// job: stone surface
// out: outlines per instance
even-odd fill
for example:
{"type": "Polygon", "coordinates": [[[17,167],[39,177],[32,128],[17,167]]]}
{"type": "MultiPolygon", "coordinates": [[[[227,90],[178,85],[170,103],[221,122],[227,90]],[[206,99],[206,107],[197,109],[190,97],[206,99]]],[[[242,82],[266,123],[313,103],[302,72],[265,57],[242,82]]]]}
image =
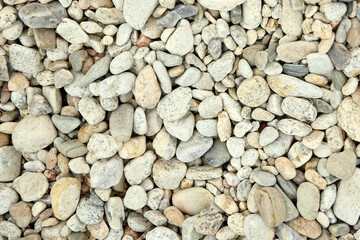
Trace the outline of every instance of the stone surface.
{"type": "Polygon", "coordinates": [[[135,0],[125,0],[123,6],[123,11],[124,17],[126,21],[129,25],[135,29],[139,30],[142,29],[148,19],[149,18],[159,2],[156,0],[146,1],[148,0],[143,0],[139,1],[135,0]]]}
{"type": "Polygon", "coordinates": [[[161,91],[159,83],[158,83],[156,75],[153,69],[150,65],[148,65],[142,69],[136,79],[134,93],[135,99],[139,105],[145,108],[151,109],[155,108],[160,99],[161,95],[161,91]]]}
{"type": "Polygon", "coordinates": [[[218,60],[211,62],[208,66],[208,71],[216,82],[220,81],[228,75],[232,69],[232,66],[235,60],[235,57],[233,53],[229,51],[230,52],[225,52],[218,60]]]}
{"type": "Polygon", "coordinates": [[[159,115],[163,120],[172,121],[178,120],[187,114],[189,109],[190,109],[190,102],[192,97],[190,88],[186,87],[179,87],[164,97],[160,100],[157,107],[157,111],[159,115]]]}
{"type": "Polygon", "coordinates": [[[179,187],[180,182],[184,177],[186,173],[187,168],[185,164],[175,158],[168,160],[166,160],[160,159],[155,162],[152,169],[153,179],[156,185],[161,188],[164,189],[168,189],[172,190],[177,188],[178,187],[179,187]]]}
{"type": "Polygon", "coordinates": [[[183,56],[189,52],[190,52],[193,47],[193,42],[194,42],[191,28],[190,23],[186,20],[181,20],[178,24],[176,29],[172,35],[171,35],[166,44],[165,47],[171,54],[180,55],[178,56],[183,56]]]}
{"type": "Polygon", "coordinates": [[[19,17],[24,23],[26,25],[31,28],[56,28],[63,18],[67,17],[66,9],[58,2],[52,2],[48,4],[34,3],[27,4],[20,8],[19,13],[19,17]]]}
{"type": "Polygon", "coordinates": [[[228,11],[233,9],[238,5],[242,4],[245,1],[243,0],[232,0],[225,2],[217,0],[200,0],[199,3],[206,8],[212,9],[213,10],[228,11]]]}
{"type": "Polygon", "coordinates": [[[21,153],[16,150],[13,146],[2,146],[4,147],[0,147],[0,182],[8,182],[13,180],[20,175],[21,167],[21,162],[22,158],[21,153]]]}
{"type": "Polygon", "coordinates": [[[300,184],[297,190],[297,207],[301,215],[307,220],[314,220],[317,216],[319,208],[320,200],[320,194],[318,189],[314,184],[307,182],[303,182],[305,183],[300,184]]]}
{"type": "Polygon", "coordinates": [[[46,177],[41,173],[35,173],[28,172],[24,173],[13,181],[13,187],[20,195],[22,200],[26,202],[36,201],[37,200],[41,198],[46,192],[48,190],[49,184],[46,177]]]}
{"type": "Polygon", "coordinates": [[[9,187],[0,187],[0,200],[2,203],[2,205],[0,207],[0,214],[4,214],[8,212],[11,206],[17,202],[18,202],[18,198],[19,198],[16,192],[16,191],[9,187]]]}
{"type": "Polygon", "coordinates": [[[326,163],[326,170],[332,175],[340,179],[346,179],[350,178],[353,174],[355,170],[356,166],[356,156],[354,152],[348,149],[344,151],[339,153],[332,153],[329,157],[326,163]]]}
{"type": "Polygon", "coordinates": [[[122,176],[123,172],[123,161],[119,157],[115,156],[108,160],[104,159],[96,162],[92,165],[90,172],[90,182],[92,187],[105,189],[113,186],[117,184],[120,180],[122,176]]]}
{"type": "Polygon", "coordinates": [[[296,62],[302,59],[306,58],[307,55],[314,52],[317,52],[318,46],[319,45],[315,42],[300,41],[296,41],[294,42],[290,42],[279,45],[276,50],[280,59],[281,60],[289,63],[296,62]]]}
{"type": "Polygon", "coordinates": [[[9,59],[11,67],[15,69],[16,70],[26,73],[34,73],[40,70],[40,55],[38,51],[34,49],[26,47],[21,45],[15,44],[11,44],[10,48],[9,49],[9,59]]]}
{"type": "Polygon", "coordinates": [[[52,203],[52,207],[55,217],[61,220],[65,220],[71,216],[75,211],[80,198],[80,188],[81,184],[79,180],[75,178],[66,177],[58,180],[53,186],[50,193],[50,198],[52,203]]]}
{"type": "Polygon", "coordinates": [[[95,224],[99,223],[102,219],[104,214],[104,210],[103,206],[99,206],[92,203],[89,198],[81,198],[79,203],[77,206],[76,210],[76,214],[81,222],[86,225],[89,224],[95,224]]]}
{"type": "Polygon", "coordinates": [[[173,195],[172,199],[173,205],[180,209],[183,212],[190,215],[194,215],[200,213],[200,211],[210,206],[211,201],[214,199],[214,196],[207,190],[203,188],[199,187],[191,187],[193,188],[188,188],[177,192],[173,195]]]}
{"type": "Polygon", "coordinates": [[[255,76],[251,78],[244,80],[240,85],[237,90],[237,95],[241,103],[248,106],[253,107],[257,107],[259,106],[263,103],[267,101],[267,100],[270,95],[270,89],[268,85],[264,79],[259,76],[255,76]]]}
{"type": "Polygon", "coordinates": [[[244,227],[244,233],[247,238],[252,239],[257,239],[272,240],[274,237],[274,229],[266,226],[265,223],[259,215],[255,214],[250,214],[245,218],[244,227]]]}
{"type": "Polygon", "coordinates": [[[195,131],[193,135],[188,141],[184,142],[180,142],[180,143],[177,148],[176,152],[176,156],[180,161],[185,162],[190,162],[202,156],[212,147],[213,143],[213,139],[208,137],[203,137],[202,135],[195,131]]]}

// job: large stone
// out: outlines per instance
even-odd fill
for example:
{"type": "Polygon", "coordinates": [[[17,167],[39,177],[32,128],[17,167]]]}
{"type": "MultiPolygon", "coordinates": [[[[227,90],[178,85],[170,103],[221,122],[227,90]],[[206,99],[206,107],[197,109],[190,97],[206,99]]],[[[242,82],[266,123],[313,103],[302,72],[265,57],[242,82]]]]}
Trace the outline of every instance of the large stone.
{"type": "Polygon", "coordinates": [[[294,36],[296,37],[302,34],[302,26],[301,26],[303,19],[303,15],[301,11],[301,9],[296,9],[296,7],[294,1],[288,0],[284,0],[282,3],[282,12],[281,17],[279,22],[282,30],[286,35],[290,36],[294,36]]]}
{"type": "Polygon", "coordinates": [[[4,146],[0,148],[0,182],[6,182],[14,180],[14,179],[20,175],[21,168],[21,164],[22,156],[20,152],[16,151],[16,149],[12,146],[4,146]]]}
{"type": "Polygon", "coordinates": [[[359,219],[360,213],[360,205],[358,204],[360,200],[360,190],[358,187],[360,184],[360,169],[356,168],[355,172],[350,178],[342,180],[340,182],[335,203],[333,207],[333,210],[337,218],[351,225],[355,225],[359,219]]]}
{"type": "Polygon", "coordinates": [[[208,71],[211,75],[213,77],[214,81],[218,82],[225,78],[231,71],[235,60],[235,56],[234,55],[231,51],[229,51],[225,53],[217,60],[212,62],[208,65],[208,71]]]}
{"type": "Polygon", "coordinates": [[[46,147],[51,144],[56,137],[57,136],[57,132],[49,116],[48,115],[44,115],[37,117],[32,116],[28,115],[20,121],[16,126],[13,132],[12,137],[13,144],[16,150],[23,152],[36,152],[46,147]]]}
{"type": "Polygon", "coordinates": [[[278,46],[276,50],[278,54],[279,59],[285,62],[292,63],[292,62],[296,62],[305,58],[309,54],[315,52],[317,52],[318,48],[318,46],[317,42],[297,41],[293,42],[284,43],[278,46]]]}
{"type": "Polygon", "coordinates": [[[239,99],[239,101],[245,105],[252,107],[257,107],[266,102],[268,98],[270,95],[270,89],[268,85],[264,79],[259,76],[255,76],[249,79],[245,79],[240,85],[237,90],[237,95],[239,99]]]}
{"type": "Polygon", "coordinates": [[[11,67],[16,70],[27,73],[35,73],[39,71],[40,69],[40,55],[38,51],[34,49],[30,48],[17,44],[11,44],[9,50],[9,58],[11,67]]]}
{"type": "Polygon", "coordinates": [[[341,103],[338,108],[337,114],[337,118],[339,126],[345,131],[350,138],[356,141],[360,141],[360,105],[356,104],[351,97],[346,97],[341,103]]]}
{"type": "Polygon", "coordinates": [[[76,21],[73,20],[68,18],[64,18],[58,26],[56,30],[57,33],[67,41],[73,44],[78,44],[85,43],[89,41],[89,37],[76,21]]]}
{"type": "Polygon", "coordinates": [[[173,205],[178,208],[183,212],[190,215],[194,215],[199,213],[204,209],[210,206],[210,203],[213,201],[214,197],[207,189],[200,187],[191,187],[193,188],[189,188],[182,190],[178,191],[173,195],[172,200],[173,205]]]}
{"type": "Polygon", "coordinates": [[[53,211],[55,217],[61,220],[65,220],[69,218],[75,211],[78,204],[80,198],[80,194],[81,182],[76,178],[64,177],[56,181],[51,190],[50,195],[51,202],[53,211]]]}
{"type": "Polygon", "coordinates": [[[158,0],[125,0],[124,3],[123,8],[123,12],[125,20],[130,26],[137,30],[139,30],[143,28],[148,19],[151,15],[158,4],[158,0]]]}
{"type": "Polygon", "coordinates": [[[213,139],[208,137],[205,137],[200,134],[196,131],[195,131],[193,135],[188,141],[184,142],[180,142],[176,151],[176,155],[179,160],[183,162],[190,162],[202,156],[210,149],[213,144],[213,139]]]}
{"type": "Polygon", "coordinates": [[[342,152],[338,153],[333,153],[331,154],[326,162],[326,170],[332,175],[340,179],[345,179],[350,178],[353,174],[356,168],[356,163],[357,161],[355,153],[351,150],[350,149],[346,149],[342,152]]]}
{"type": "Polygon", "coordinates": [[[48,190],[49,184],[46,177],[41,173],[24,172],[20,177],[16,178],[13,182],[13,187],[20,195],[22,200],[26,202],[36,201],[37,200],[41,198],[46,192],[48,190]]]}
{"type": "Polygon", "coordinates": [[[56,28],[63,18],[65,18],[67,15],[66,9],[57,1],[54,1],[48,4],[35,3],[31,3],[27,4],[20,8],[19,13],[18,12],[20,18],[24,23],[26,25],[30,28],[56,28]]]}
{"type": "Polygon", "coordinates": [[[313,220],[317,217],[319,209],[320,201],[320,194],[318,189],[314,184],[307,182],[303,182],[305,183],[300,184],[297,190],[297,207],[300,213],[305,219],[309,220],[313,220]]]}
{"type": "Polygon", "coordinates": [[[172,54],[183,56],[192,50],[193,46],[194,40],[190,23],[186,20],[184,19],[179,22],[175,31],[169,38],[165,46],[168,51],[172,54]]]}
{"type": "Polygon", "coordinates": [[[278,74],[280,75],[269,76],[267,77],[267,81],[271,89],[279,95],[283,97],[288,97],[292,96],[293,97],[316,98],[321,98],[323,95],[323,91],[318,87],[312,84],[306,82],[297,78],[284,74],[278,74]]]}

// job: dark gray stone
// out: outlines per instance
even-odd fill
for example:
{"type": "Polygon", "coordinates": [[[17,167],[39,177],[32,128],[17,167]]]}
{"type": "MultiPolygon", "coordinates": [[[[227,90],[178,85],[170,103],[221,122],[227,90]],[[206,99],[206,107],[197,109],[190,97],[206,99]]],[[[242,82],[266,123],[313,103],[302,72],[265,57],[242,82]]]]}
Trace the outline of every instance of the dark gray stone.
{"type": "Polygon", "coordinates": [[[335,42],[329,51],[328,54],[335,67],[337,70],[341,70],[345,68],[350,61],[350,53],[348,49],[342,44],[338,43],[335,42]]]}
{"type": "Polygon", "coordinates": [[[333,107],[330,104],[323,100],[319,99],[312,99],[313,102],[318,112],[323,113],[331,113],[333,111],[333,107]]]}
{"type": "Polygon", "coordinates": [[[205,155],[205,160],[210,166],[214,167],[218,167],[229,161],[231,157],[228,151],[225,143],[220,141],[218,138],[214,143],[212,147],[210,149],[205,155]]]}
{"type": "Polygon", "coordinates": [[[302,77],[306,76],[309,72],[309,70],[305,65],[297,64],[284,64],[283,67],[283,73],[296,77],[302,77]]]}
{"type": "Polygon", "coordinates": [[[283,178],[279,173],[276,177],[277,181],[277,182],[281,188],[292,201],[295,201],[297,198],[297,188],[296,184],[291,181],[288,181],[283,178]]]}

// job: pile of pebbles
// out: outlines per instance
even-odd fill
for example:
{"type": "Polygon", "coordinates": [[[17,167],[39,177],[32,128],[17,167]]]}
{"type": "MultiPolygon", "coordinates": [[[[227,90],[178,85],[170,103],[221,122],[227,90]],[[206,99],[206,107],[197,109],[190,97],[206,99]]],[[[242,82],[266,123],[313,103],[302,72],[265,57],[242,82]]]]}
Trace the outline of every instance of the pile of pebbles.
{"type": "Polygon", "coordinates": [[[360,240],[360,170],[357,166],[360,158],[360,5],[359,1],[302,0],[161,0],[0,0],[0,239],[47,240],[81,240],[90,239],[123,240],[143,239],[154,240],[274,240],[360,240]]]}

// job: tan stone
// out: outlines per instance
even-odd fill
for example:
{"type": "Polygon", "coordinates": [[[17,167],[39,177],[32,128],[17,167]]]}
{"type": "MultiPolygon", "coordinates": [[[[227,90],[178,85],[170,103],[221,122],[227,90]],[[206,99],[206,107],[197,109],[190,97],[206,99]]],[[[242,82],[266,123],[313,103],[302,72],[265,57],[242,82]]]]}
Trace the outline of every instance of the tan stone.
{"type": "Polygon", "coordinates": [[[93,238],[98,239],[105,239],[106,237],[109,233],[109,228],[103,219],[102,219],[100,223],[91,225],[87,225],[87,228],[93,238]]]}
{"type": "Polygon", "coordinates": [[[80,197],[80,192],[81,184],[79,180],[75,178],[68,177],[64,177],[56,181],[50,192],[50,196],[52,207],[55,217],[61,220],[65,220],[69,218],[75,211],[79,201],[80,197]]]}
{"type": "Polygon", "coordinates": [[[42,49],[51,50],[55,48],[56,46],[56,34],[54,29],[49,29],[41,28],[39,29],[33,29],[35,41],[38,48],[42,49]]]}
{"type": "Polygon", "coordinates": [[[218,113],[218,121],[217,125],[218,135],[221,142],[224,142],[231,137],[232,129],[230,119],[228,113],[225,111],[218,113]]]}
{"type": "Polygon", "coordinates": [[[6,146],[9,145],[10,139],[9,135],[2,133],[0,133],[0,147],[6,146]]]}
{"type": "Polygon", "coordinates": [[[319,44],[318,47],[318,52],[321,53],[327,53],[329,51],[333,44],[335,39],[335,33],[332,33],[332,36],[328,39],[322,39],[319,44]]]}
{"type": "Polygon", "coordinates": [[[287,223],[289,226],[290,227],[300,234],[303,235],[304,235],[310,238],[316,238],[320,236],[321,234],[321,229],[322,231],[320,224],[315,220],[307,220],[301,217],[297,217],[299,218],[294,219],[287,223]]]}
{"type": "Polygon", "coordinates": [[[355,17],[353,17],[351,22],[351,26],[348,33],[346,41],[348,42],[351,47],[356,47],[360,45],[360,24],[359,20],[355,17]]]}
{"type": "Polygon", "coordinates": [[[322,86],[326,86],[328,82],[328,79],[326,77],[315,74],[309,74],[305,76],[305,81],[311,83],[315,85],[322,86]]]}
{"type": "Polygon", "coordinates": [[[8,89],[11,91],[18,91],[24,89],[26,89],[30,84],[30,83],[26,77],[21,73],[17,72],[12,73],[12,74],[8,83],[8,89]]]}
{"type": "Polygon", "coordinates": [[[327,184],[326,180],[315,170],[313,169],[307,169],[305,172],[305,179],[309,182],[314,184],[318,189],[322,190],[326,188],[327,184]]]}
{"type": "Polygon", "coordinates": [[[275,160],[275,167],[284,178],[284,179],[288,180],[293,179],[296,175],[296,170],[294,165],[288,158],[284,157],[280,157],[275,160]]]}
{"type": "Polygon", "coordinates": [[[102,133],[108,129],[108,125],[107,122],[101,122],[94,125],[90,125],[90,124],[86,122],[80,129],[78,133],[78,138],[80,142],[84,143],[88,142],[92,134],[97,133],[102,133]]]}
{"type": "Polygon", "coordinates": [[[338,108],[337,114],[338,124],[347,134],[351,139],[359,142],[360,140],[360,105],[356,104],[352,98],[350,97],[346,97],[341,103],[338,108]]]}
{"type": "Polygon", "coordinates": [[[354,93],[351,94],[352,99],[356,104],[360,105],[360,87],[357,87],[357,88],[354,93]]]}
{"type": "Polygon", "coordinates": [[[333,34],[331,25],[329,24],[323,23],[323,22],[319,20],[315,20],[312,25],[312,28],[314,35],[322,39],[327,39],[331,38],[332,34],[333,34]]]}
{"type": "Polygon", "coordinates": [[[28,226],[31,221],[32,217],[31,209],[30,208],[28,204],[22,201],[12,205],[9,209],[10,216],[15,220],[16,225],[22,228],[24,228],[28,226]]]}
{"type": "Polygon", "coordinates": [[[164,215],[168,220],[170,223],[176,226],[181,227],[183,222],[185,219],[185,218],[182,212],[177,208],[173,206],[168,206],[164,211],[164,215]]]}
{"type": "Polygon", "coordinates": [[[229,195],[225,194],[220,194],[215,197],[215,204],[225,212],[228,214],[233,214],[239,211],[239,209],[236,203],[229,195]]]}
{"type": "Polygon", "coordinates": [[[173,195],[172,200],[173,205],[180,209],[182,212],[190,215],[194,215],[200,213],[200,211],[210,206],[211,201],[215,198],[214,197],[207,189],[200,187],[191,187],[193,188],[188,188],[177,192],[173,195]]]}
{"type": "Polygon", "coordinates": [[[120,157],[121,157],[124,159],[130,159],[135,158],[142,155],[145,152],[146,148],[146,137],[144,136],[138,136],[136,137],[130,138],[130,140],[126,142],[124,142],[122,147],[119,152],[120,157]]]}
{"type": "Polygon", "coordinates": [[[281,224],[284,220],[286,215],[285,204],[282,195],[275,188],[271,187],[264,187],[259,189],[255,193],[255,198],[256,204],[261,216],[265,223],[269,227],[275,227],[281,224]]]}
{"type": "Polygon", "coordinates": [[[342,152],[338,153],[332,153],[329,157],[326,164],[326,168],[328,172],[336,177],[341,179],[345,179],[349,178],[353,175],[356,168],[356,157],[355,153],[351,150],[350,149],[346,149],[342,152]]]}
{"type": "Polygon", "coordinates": [[[316,42],[298,41],[294,41],[296,42],[290,42],[279,45],[276,50],[278,54],[279,59],[285,62],[296,62],[300,60],[305,58],[308,54],[313,53],[318,51],[318,43],[316,42]]]}
{"type": "Polygon", "coordinates": [[[319,147],[325,135],[326,134],[322,131],[317,130],[313,130],[309,135],[303,138],[302,143],[307,147],[311,149],[315,149],[319,147]]]}
{"type": "Polygon", "coordinates": [[[142,69],[136,78],[134,94],[136,101],[139,105],[145,108],[151,109],[155,108],[160,99],[161,95],[161,89],[154,71],[151,65],[148,65],[142,69]]]}

